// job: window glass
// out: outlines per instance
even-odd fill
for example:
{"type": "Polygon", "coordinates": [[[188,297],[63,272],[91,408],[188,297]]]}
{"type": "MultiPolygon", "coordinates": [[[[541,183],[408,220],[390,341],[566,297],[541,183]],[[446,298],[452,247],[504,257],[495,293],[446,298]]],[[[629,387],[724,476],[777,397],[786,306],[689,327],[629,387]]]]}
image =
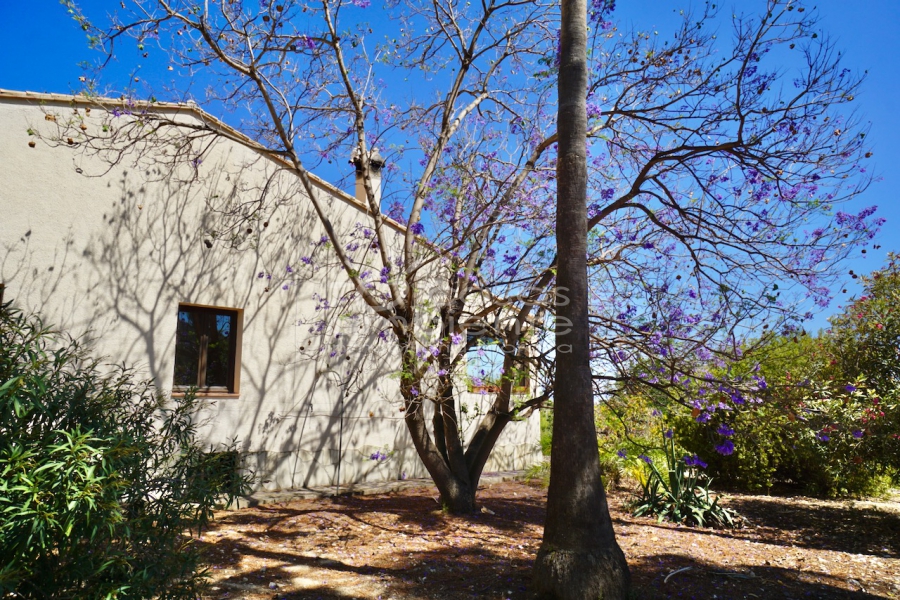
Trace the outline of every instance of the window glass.
{"type": "Polygon", "coordinates": [[[200,355],[200,334],[197,327],[197,315],[187,310],[179,310],[176,338],[175,359],[175,370],[174,385],[184,387],[197,386],[200,355]]]}
{"type": "Polygon", "coordinates": [[[206,386],[211,387],[230,387],[229,375],[231,363],[232,345],[231,331],[233,322],[235,318],[233,314],[217,314],[211,316],[209,324],[209,338],[207,352],[206,386]]]}
{"type": "Polygon", "coordinates": [[[469,333],[468,342],[471,346],[466,355],[466,369],[469,391],[480,392],[499,392],[505,377],[513,377],[513,386],[512,391],[517,393],[526,392],[530,384],[528,374],[527,366],[516,367],[512,373],[504,374],[504,366],[505,356],[500,340],[493,337],[469,333]]]}
{"type": "Polygon", "coordinates": [[[176,339],[174,387],[179,388],[197,387],[202,391],[231,392],[235,390],[236,367],[237,319],[238,312],[234,310],[184,305],[179,307],[176,339]]]}
{"type": "Polygon", "coordinates": [[[466,357],[466,371],[472,388],[476,390],[497,391],[500,385],[504,361],[504,355],[497,340],[490,338],[480,338],[476,346],[470,349],[466,357]]]}

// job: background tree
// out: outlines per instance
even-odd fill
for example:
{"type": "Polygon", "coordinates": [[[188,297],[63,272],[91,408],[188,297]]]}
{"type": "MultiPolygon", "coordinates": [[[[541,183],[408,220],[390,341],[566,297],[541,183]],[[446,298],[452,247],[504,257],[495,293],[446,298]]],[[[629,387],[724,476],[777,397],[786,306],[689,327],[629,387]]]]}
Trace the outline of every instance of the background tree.
{"type": "MultiPolygon", "coordinates": [[[[704,456],[715,479],[750,489],[763,489],[787,482],[802,487],[806,493],[823,496],[879,494],[896,481],[899,466],[896,459],[900,441],[896,362],[898,332],[895,311],[899,281],[895,259],[890,255],[888,265],[863,278],[863,294],[831,319],[831,327],[813,336],[799,334],[773,337],[730,367],[731,377],[766,383],[753,402],[732,405],[733,410],[703,417],[675,411],[669,415],[686,449],[704,456]],[[716,447],[727,452],[712,452],[716,447]]],[[[710,371],[717,371],[714,365],[706,364],[710,371]]]]}

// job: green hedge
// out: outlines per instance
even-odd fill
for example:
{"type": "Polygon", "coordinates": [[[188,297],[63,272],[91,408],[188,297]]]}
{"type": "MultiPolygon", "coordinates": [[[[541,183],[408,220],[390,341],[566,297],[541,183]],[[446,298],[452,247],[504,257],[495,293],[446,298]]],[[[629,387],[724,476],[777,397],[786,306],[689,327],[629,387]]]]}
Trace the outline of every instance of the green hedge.
{"type": "Polygon", "coordinates": [[[86,355],[78,343],[48,329],[36,318],[27,316],[7,304],[0,308],[0,594],[21,598],[87,599],[130,598],[196,598],[203,589],[204,575],[200,552],[189,536],[206,525],[222,492],[231,499],[246,483],[234,474],[234,454],[204,453],[197,442],[192,417],[199,405],[192,393],[181,399],[166,399],[147,383],[137,383],[126,368],[108,369],[86,355]]]}

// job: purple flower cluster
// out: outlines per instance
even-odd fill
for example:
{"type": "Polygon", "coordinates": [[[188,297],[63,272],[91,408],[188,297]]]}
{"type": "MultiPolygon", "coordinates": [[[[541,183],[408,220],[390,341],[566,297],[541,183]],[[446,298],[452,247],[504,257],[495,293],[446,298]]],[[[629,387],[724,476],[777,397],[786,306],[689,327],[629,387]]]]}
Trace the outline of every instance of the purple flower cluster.
{"type": "Polygon", "coordinates": [[[720,435],[724,437],[730,437],[734,435],[735,431],[734,429],[723,423],[724,424],[720,424],[716,431],[720,435]]]}
{"type": "Polygon", "coordinates": [[[729,439],[727,439],[715,446],[716,452],[725,456],[733,454],[734,450],[734,443],[729,439]]]}
{"type": "Polygon", "coordinates": [[[380,462],[386,460],[389,456],[388,454],[379,450],[374,453],[370,455],[370,460],[380,462]]]}
{"type": "Polygon", "coordinates": [[[701,469],[707,469],[708,464],[701,459],[695,453],[691,456],[685,455],[683,458],[685,465],[689,467],[698,467],[701,469]]]}

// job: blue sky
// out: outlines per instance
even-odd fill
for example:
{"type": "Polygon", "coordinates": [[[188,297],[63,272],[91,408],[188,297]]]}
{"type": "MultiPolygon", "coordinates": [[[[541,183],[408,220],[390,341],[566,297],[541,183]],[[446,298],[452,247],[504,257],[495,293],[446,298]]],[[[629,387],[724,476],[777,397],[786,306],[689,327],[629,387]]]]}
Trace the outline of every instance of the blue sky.
{"type": "MultiPolygon", "coordinates": [[[[882,246],[877,250],[870,246],[865,257],[860,254],[846,265],[846,271],[866,273],[882,265],[888,251],[900,252],[900,204],[896,201],[894,191],[900,189],[900,171],[894,167],[900,160],[900,119],[896,103],[900,97],[900,38],[897,27],[900,22],[900,3],[896,0],[869,0],[853,3],[842,0],[821,0],[807,3],[817,5],[822,30],[834,38],[845,55],[846,66],[857,72],[868,71],[867,79],[858,97],[856,109],[872,126],[869,138],[874,150],[873,170],[881,178],[847,210],[858,210],[864,206],[878,205],[880,215],[889,220],[874,243],[882,246]]],[[[29,2],[0,2],[0,56],[6,57],[0,75],[0,88],[19,90],[67,93],[79,89],[80,62],[96,60],[97,54],[87,48],[85,36],[57,0],[33,0],[29,2]]],[[[677,0],[619,0],[614,19],[622,25],[632,24],[644,29],[658,28],[662,32],[669,31],[679,9],[688,7],[690,3],[677,0]]],[[[825,318],[838,310],[843,301],[859,290],[848,275],[836,291],[836,300],[829,309],[818,314],[810,328],[814,329],[828,325],[825,318]]],[[[107,9],[119,5],[113,0],[92,0],[84,3],[88,14],[103,14],[107,9]]],[[[764,0],[741,0],[740,3],[722,3],[723,7],[736,6],[748,13],[764,10],[764,0]]],[[[107,81],[115,85],[117,78],[125,79],[131,66],[120,64],[110,72],[107,81]]]]}

